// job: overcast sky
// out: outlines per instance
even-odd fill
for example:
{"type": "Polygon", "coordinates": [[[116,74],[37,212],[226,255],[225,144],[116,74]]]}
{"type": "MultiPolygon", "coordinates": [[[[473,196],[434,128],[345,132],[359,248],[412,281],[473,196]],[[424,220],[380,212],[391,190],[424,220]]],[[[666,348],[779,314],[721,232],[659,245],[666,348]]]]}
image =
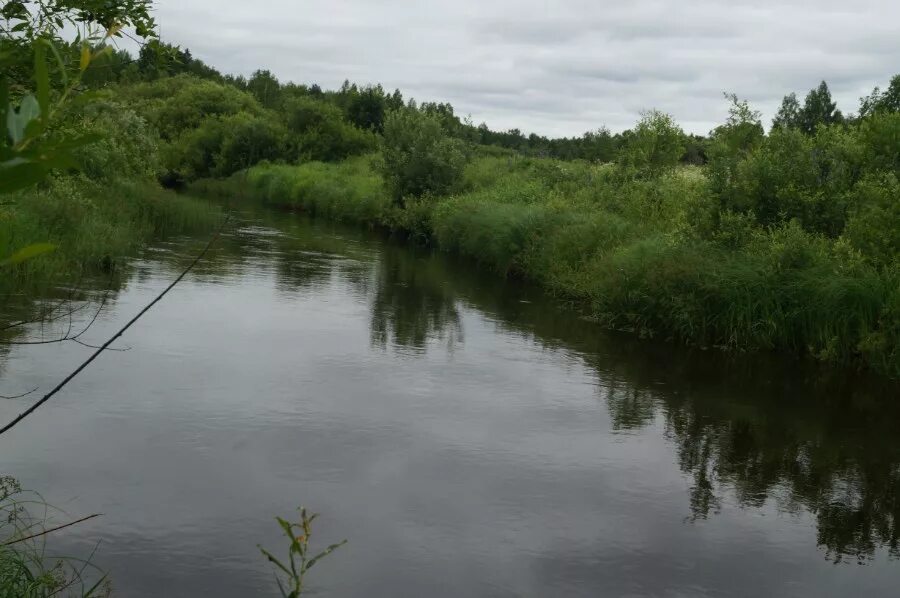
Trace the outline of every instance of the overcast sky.
{"type": "Polygon", "coordinates": [[[269,68],[279,79],[337,88],[345,78],[358,83],[379,83],[420,100],[450,101],[458,112],[497,129],[515,128],[553,136],[578,134],[605,125],[615,132],[632,126],[643,109],[657,108],[673,114],[688,132],[706,133],[726,115],[722,91],[735,92],[763,112],[767,126],[785,93],[796,90],[801,97],[822,79],[827,80],[842,111],[856,112],[859,98],[900,70],[900,3],[895,0],[654,0],[455,0],[448,2],[415,0],[155,0],[163,40],[192,49],[193,54],[224,72],[249,75],[256,68],[269,68]]]}

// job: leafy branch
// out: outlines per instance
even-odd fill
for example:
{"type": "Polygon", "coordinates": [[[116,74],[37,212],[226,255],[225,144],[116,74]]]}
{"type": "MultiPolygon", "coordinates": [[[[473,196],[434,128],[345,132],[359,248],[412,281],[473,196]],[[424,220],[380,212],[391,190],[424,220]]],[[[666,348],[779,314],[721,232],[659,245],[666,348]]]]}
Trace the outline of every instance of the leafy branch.
{"type": "Polygon", "coordinates": [[[302,594],[305,575],[317,562],[338,548],[347,543],[347,540],[332,544],[314,556],[310,556],[311,523],[317,518],[317,514],[309,514],[305,507],[299,508],[300,522],[294,523],[279,517],[275,518],[290,542],[287,564],[259,545],[261,553],[282,572],[286,578],[286,584],[276,573],[276,579],[283,598],[297,598],[302,594]]]}

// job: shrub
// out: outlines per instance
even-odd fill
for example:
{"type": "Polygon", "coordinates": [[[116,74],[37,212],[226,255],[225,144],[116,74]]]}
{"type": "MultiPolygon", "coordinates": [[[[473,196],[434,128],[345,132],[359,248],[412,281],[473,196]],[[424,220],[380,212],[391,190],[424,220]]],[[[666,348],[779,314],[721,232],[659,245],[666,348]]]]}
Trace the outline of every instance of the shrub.
{"type": "Polygon", "coordinates": [[[654,178],[675,169],[685,149],[685,134],[670,115],[653,110],[645,113],[626,142],[619,155],[619,164],[623,171],[632,175],[654,178]]]}
{"type": "Polygon", "coordinates": [[[373,133],[361,130],[344,120],[342,111],[337,107],[319,100],[305,97],[298,97],[286,101],[282,110],[287,128],[292,134],[293,152],[296,157],[303,160],[337,161],[351,156],[365,153],[375,148],[376,138],[373,133]]]}
{"type": "Polygon", "coordinates": [[[770,226],[797,219],[806,230],[836,236],[840,234],[846,223],[848,194],[859,176],[862,150],[856,134],[839,126],[817,128],[815,136],[809,136],[796,129],[775,128],[764,141],[737,164],[727,189],[718,184],[718,196],[724,209],[753,214],[760,225],[770,226]]]}
{"type": "Polygon", "coordinates": [[[262,108],[253,96],[232,86],[207,80],[202,80],[186,75],[173,77],[122,88],[119,95],[127,102],[134,106],[135,110],[155,126],[163,140],[173,140],[187,130],[198,127],[204,120],[212,116],[226,116],[245,112],[254,115],[262,114],[262,108]]]}
{"type": "Polygon", "coordinates": [[[869,175],[855,187],[851,196],[852,212],[848,222],[845,235],[852,245],[860,251],[876,265],[884,266],[896,263],[900,254],[900,183],[893,173],[869,175]]]}
{"type": "Polygon", "coordinates": [[[190,181],[198,178],[212,176],[226,176],[249,167],[263,160],[276,160],[288,158],[286,140],[287,132],[280,124],[270,118],[243,113],[223,117],[215,116],[205,119],[197,128],[186,131],[164,149],[164,161],[169,171],[168,178],[180,181],[190,181]]]}
{"type": "Polygon", "coordinates": [[[459,187],[467,159],[466,147],[461,141],[447,136],[438,117],[408,109],[393,112],[385,119],[382,172],[389,190],[395,201],[402,204],[405,196],[443,195],[451,192],[459,187]]]}
{"type": "Polygon", "coordinates": [[[76,157],[82,169],[83,175],[93,180],[108,182],[116,178],[140,179],[144,180],[153,178],[159,169],[159,140],[157,135],[147,123],[133,111],[119,104],[108,102],[97,102],[86,107],[80,121],[76,126],[84,130],[99,134],[101,139],[76,150],[76,157]]]}
{"type": "Polygon", "coordinates": [[[214,173],[218,176],[226,176],[249,167],[265,160],[277,160],[285,157],[285,142],[286,132],[280,124],[270,119],[242,113],[224,118],[222,122],[225,132],[220,150],[216,156],[214,173]]]}
{"type": "Polygon", "coordinates": [[[900,112],[877,112],[862,121],[859,128],[860,135],[865,154],[865,165],[870,170],[890,170],[900,176],[900,112]]]}

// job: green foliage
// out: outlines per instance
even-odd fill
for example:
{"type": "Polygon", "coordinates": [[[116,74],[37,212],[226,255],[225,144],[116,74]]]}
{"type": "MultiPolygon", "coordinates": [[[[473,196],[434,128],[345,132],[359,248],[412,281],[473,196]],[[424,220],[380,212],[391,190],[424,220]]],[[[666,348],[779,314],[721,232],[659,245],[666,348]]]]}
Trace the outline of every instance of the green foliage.
{"type": "Polygon", "coordinates": [[[866,168],[873,171],[880,170],[892,171],[900,176],[900,112],[894,112],[880,111],[863,120],[859,126],[859,132],[864,151],[864,164],[866,168]]]}
{"type": "MultiPolygon", "coordinates": [[[[349,121],[359,128],[379,132],[383,132],[384,121],[388,106],[388,99],[381,86],[372,87],[370,86],[358,91],[350,97],[346,104],[346,112],[349,121]]],[[[402,97],[400,101],[402,107],[402,97]]]]}
{"type": "Polygon", "coordinates": [[[361,154],[373,150],[377,142],[373,134],[360,130],[344,120],[342,113],[336,106],[308,97],[299,97],[286,100],[282,108],[282,114],[288,129],[292,135],[290,143],[294,146],[295,155],[302,160],[334,161],[361,154]]]}
{"type": "Polygon", "coordinates": [[[653,110],[644,114],[619,154],[619,164],[622,170],[630,176],[637,176],[655,178],[674,170],[684,152],[685,146],[685,135],[671,116],[658,111],[653,110]]]}
{"type": "Polygon", "coordinates": [[[861,98],[860,117],[867,117],[879,112],[896,112],[900,111],[900,75],[895,75],[891,80],[887,89],[883,93],[877,86],[873,91],[871,95],[861,98]]]}
{"type": "Polygon", "coordinates": [[[222,122],[226,130],[221,147],[215,161],[215,175],[226,176],[265,160],[276,160],[284,154],[285,130],[280,124],[269,119],[256,117],[246,114],[240,114],[224,118],[222,122]]]}
{"type": "Polygon", "coordinates": [[[18,481],[8,476],[0,476],[0,598],[49,598],[55,596],[67,596],[89,598],[110,595],[110,588],[105,576],[97,571],[94,565],[74,559],[52,559],[45,556],[46,533],[51,526],[48,516],[52,511],[36,493],[24,491],[18,481]],[[45,515],[40,518],[34,514],[35,507],[45,515]]]}
{"type": "Polygon", "coordinates": [[[809,92],[805,99],[804,105],[800,113],[800,127],[806,134],[814,134],[818,126],[837,124],[843,121],[842,115],[832,98],[826,82],[822,81],[818,87],[809,92]]]}
{"type": "Polygon", "coordinates": [[[751,109],[746,101],[739,100],[736,95],[725,94],[726,99],[730,102],[729,115],[726,123],[716,128],[712,133],[707,153],[709,161],[707,171],[712,190],[720,197],[723,204],[729,209],[733,209],[738,199],[737,179],[739,175],[738,169],[747,155],[763,141],[764,133],[760,119],[760,113],[751,109]]]}
{"type": "Polygon", "coordinates": [[[459,186],[467,159],[466,147],[462,142],[446,135],[439,117],[409,109],[391,113],[385,120],[383,150],[383,173],[387,186],[395,200],[400,204],[407,196],[418,197],[428,194],[439,195],[450,193],[459,186]]]}
{"type": "Polygon", "coordinates": [[[803,123],[803,118],[802,109],[795,93],[793,92],[785,96],[772,124],[772,128],[785,128],[798,129],[802,127],[803,123]]]}
{"type": "Polygon", "coordinates": [[[123,51],[117,52],[117,60],[113,60],[106,64],[99,64],[97,70],[105,70],[109,81],[133,82],[137,80],[153,80],[180,74],[187,74],[200,78],[221,81],[222,77],[218,72],[201,61],[194,58],[189,50],[185,49],[153,39],[144,44],[140,49],[137,60],[133,65],[129,54],[123,51]]]}
{"type": "Polygon", "coordinates": [[[797,219],[807,230],[837,236],[843,229],[846,220],[847,194],[858,178],[862,159],[862,147],[855,133],[838,127],[819,127],[814,136],[809,136],[796,129],[775,128],[768,137],[741,160],[732,164],[733,171],[726,181],[713,169],[713,189],[718,195],[723,207],[729,210],[754,214],[759,224],[767,226],[797,219]]]}
{"type": "Polygon", "coordinates": [[[117,97],[128,103],[157,129],[163,140],[168,141],[175,139],[185,131],[196,128],[206,119],[212,116],[227,116],[242,113],[253,115],[262,115],[262,108],[253,96],[228,85],[200,79],[187,75],[179,75],[123,88],[118,92],[117,97]]]}
{"type": "Polygon", "coordinates": [[[258,547],[268,561],[274,565],[284,577],[284,584],[281,577],[275,576],[283,598],[299,598],[304,590],[304,583],[306,574],[315,564],[338,548],[346,544],[347,539],[331,545],[316,554],[311,552],[310,545],[313,521],[317,518],[318,514],[308,514],[305,508],[300,507],[300,519],[298,523],[293,523],[280,517],[276,518],[289,543],[288,558],[283,561],[264,548],[258,547]]]}
{"type": "Polygon", "coordinates": [[[314,215],[351,222],[368,222],[387,225],[391,202],[385,191],[382,179],[372,166],[372,157],[359,157],[336,164],[317,162],[310,162],[297,166],[274,165],[266,164],[253,167],[245,173],[238,173],[226,181],[200,180],[189,186],[192,193],[224,197],[242,197],[267,205],[302,210],[314,215]]]}
{"type": "Polygon", "coordinates": [[[900,259],[900,184],[895,173],[869,175],[855,186],[849,200],[852,207],[845,234],[850,243],[878,266],[887,266],[898,263],[900,259]]]}
{"type": "Polygon", "coordinates": [[[152,0],[5,0],[0,8],[0,15],[3,19],[0,23],[0,34],[4,37],[20,37],[29,43],[40,37],[54,36],[62,29],[67,26],[78,28],[94,25],[98,25],[120,37],[122,28],[131,27],[140,38],[153,37],[156,25],[152,15],[152,0]]]}
{"type": "Polygon", "coordinates": [[[246,88],[259,102],[263,107],[271,109],[276,107],[279,103],[281,94],[281,87],[277,78],[269,70],[256,70],[247,82],[246,88]]]}
{"type": "Polygon", "coordinates": [[[72,114],[72,122],[64,127],[76,134],[86,135],[92,133],[98,136],[98,140],[74,151],[74,157],[84,176],[97,182],[111,182],[118,179],[139,180],[149,181],[156,175],[159,168],[159,142],[157,134],[146,122],[133,111],[117,103],[102,101],[97,101],[72,114]]]}

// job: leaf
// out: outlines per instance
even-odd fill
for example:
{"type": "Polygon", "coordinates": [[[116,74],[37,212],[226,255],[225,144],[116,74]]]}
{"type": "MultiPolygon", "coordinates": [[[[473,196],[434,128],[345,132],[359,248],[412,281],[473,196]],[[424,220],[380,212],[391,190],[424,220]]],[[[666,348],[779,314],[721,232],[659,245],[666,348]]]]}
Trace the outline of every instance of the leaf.
{"type": "Polygon", "coordinates": [[[275,518],[284,532],[289,538],[293,539],[292,525],[290,522],[278,517],[275,518]]]}
{"type": "MultiPolygon", "coordinates": [[[[9,89],[6,77],[0,76],[0,123],[7,123],[8,112],[11,108],[9,104],[9,89]]],[[[0,140],[0,147],[5,147],[7,142],[7,136],[5,132],[0,140]]]]}
{"type": "Polygon", "coordinates": [[[282,596],[284,598],[288,598],[288,594],[286,590],[285,590],[281,581],[276,574],[275,578],[282,596]]]}
{"type": "Polygon", "coordinates": [[[36,243],[25,247],[19,250],[4,260],[0,261],[0,266],[4,267],[20,263],[27,260],[52,251],[57,247],[48,243],[36,243]]]}
{"type": "Polygon", "coordinates": [[[37,99],[40,110],[42,127],[46,127],[49,121],[50,103],[49,97],[50,93],[50,89],[49,76],[46,61],[46,47],[42,40],[34,45],[34,74],[37,92],[37,99]]]}
{"type": "Polygon", "coordinates": [[[342,546],[347,543],[347,540],[344,540],[339,543],[333,544],[328,547],[323,551],[308,561],[304,570],[308,571],[317,561],[331,553],[338,548],[342,546]]]}
{"type": "Polygon", "coordinates": [[[80,58],[80,69],[82,72],[86,70],[90,64],[91,60],[91,51],[89,46],[86,42],[82,46],[80,58]]]}
{"type": "Polygon", "coordinates": [[[8,193],[26,188],[38,183],[45,177],[49,169],[47,165],[39,162],[25,160],[15,159],[0,164],[0,194],[8,193]]]}
{"type": "Polygon", "coordinates": [[[68,80],[67,69],[64,61],[56,45],[51,42],[47,42],[53,54],[56,59],[57,64],[62,81],[64,87],[68,85],[68,80]]]}
{"type": "Polygon", "coordinates": [[[263,548],[258,546],[261,552],[266,556],[268,560],[274,564],[284,572],[288,575],[291,575],[291,571],[274,556],[270,552],[263,548]]]}
{"type": "Polygon", "coordinates": [[[84,593],[84,598],[89,598],[96,595],[95,593],[98,589],[107,579],[108,575],[103,575],[88,591],[84,593]]]}

